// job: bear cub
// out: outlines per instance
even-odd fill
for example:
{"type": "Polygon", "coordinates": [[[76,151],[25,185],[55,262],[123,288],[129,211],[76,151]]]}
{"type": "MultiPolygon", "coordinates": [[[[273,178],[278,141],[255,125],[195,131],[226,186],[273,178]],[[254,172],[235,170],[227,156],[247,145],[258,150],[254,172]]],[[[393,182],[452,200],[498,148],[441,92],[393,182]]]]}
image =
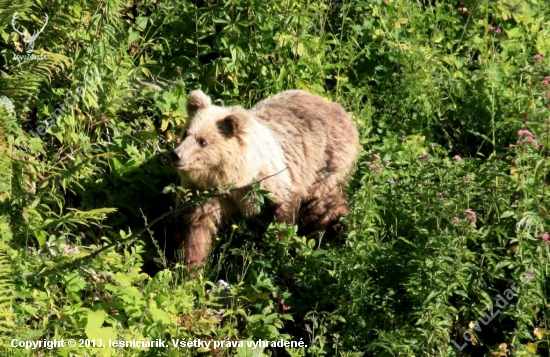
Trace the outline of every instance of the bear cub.
{"type": "Polygon", "coordinates": [[[249,217],[260,213],[251,198],[245,198],[253,182],[259,182],[261,188],[270,191],[276,221],[298,225],[300,235],[311,235],[337,225],[341,216],[350,212],[345,200],[343,188],[350,176],[358,156],[359,142],[357,129],[347,113],[340,105],[301,90],[290,90],[259,102],[250,111],[239,106],[227,107],[213,105],[210,98],[200,90],[195,90],[190,95],[187,105],[189,118],[185,126],[182,140],[171,154],[172,163],[178,171],[183,188],[206,190],[225,189],[201,205],[192,207],[178,198],[176,242],[179,248],[183,248],[186,262],[190,267],[202,265],[211,244],[211,237],[216,234],[219,224],[236,213],[249,217]]]}

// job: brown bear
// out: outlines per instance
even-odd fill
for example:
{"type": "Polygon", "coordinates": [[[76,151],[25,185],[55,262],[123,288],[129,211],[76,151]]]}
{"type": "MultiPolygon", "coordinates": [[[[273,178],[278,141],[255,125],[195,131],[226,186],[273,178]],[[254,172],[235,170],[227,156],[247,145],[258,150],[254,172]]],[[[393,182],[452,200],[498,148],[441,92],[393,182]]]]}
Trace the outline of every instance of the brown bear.
{"type": "Polygon", "coordinates": [[[189,119],[186,123],[182,140],[171,154],[173,165],[177,168],[183,188],[203,190],[224,189],[203,204],[194,207],[186,204],[182,198],[178,199],[176,243],[184,250],[185,258],[189,267],[202,265],[210,247],[212,235],[216,235],[218,225],[225,219],[239,213],[247,217],[258,214],[257,204],[246,196],[254,182],[259,182],[260,188],[270,192],[276,220],[290,224],[298,223],[299,234],[310,235],[337,224],[342,215],[349,213],[349,209],[345,202],[343,187],[351,174],[358,155],[359,143],[357,129],[347,113],[340,105],[301,90],[289,90],[262,101],[249,110],[238,106],[226,107],[213,105],[210,98],[198,89],[190,94],[187,106],[189,119]]]}

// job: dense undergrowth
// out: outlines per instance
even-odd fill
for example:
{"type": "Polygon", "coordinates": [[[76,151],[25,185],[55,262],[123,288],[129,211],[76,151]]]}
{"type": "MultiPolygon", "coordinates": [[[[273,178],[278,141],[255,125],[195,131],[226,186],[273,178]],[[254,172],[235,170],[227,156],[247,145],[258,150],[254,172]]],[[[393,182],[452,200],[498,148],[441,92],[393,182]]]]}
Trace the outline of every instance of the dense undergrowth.
{"type": "Polygon", "coordinates": [[[405,0],[266,0],[188,1],[182,0],[0,1],[0,337],[3,355],[253,356],[550,356],[548,291],[550,254],[548,199],[550,108],[550,3],[542,0],[451,1],[405,0]],[[200,87],[220,103],[250,105],[286,89],[301,88],[339,102],[351,113],[358,126],[363,150],[348,191],[352,213],[344,218],[346,228],[337,239],[306,240],[295,235],[293,229],[272,224],[263,236],[253,221],[234,221],[218,235],[208,269],[192,278],[181,263],[171,265],[163,252],[171,235],[171,216],[178,178],[165,159],[186,119],[185,104],[188,91],[200,87]],[[307,349],[98,348],[86,347],[27,350],[9,347],[12,339],[33,341],[80,339],[244,341],[260,339],[306,341],[307,349]],[[34,60],[23,59],[30,47],[10,25],[15,11],[20,32],[31,34],[50,19],[34,45],[34,60]],[[491,305],[514,284],[518,291],[488,324],[479,323],[491,305]],[[231,295],[222,302],[215,298],[213,283],[222,278],[232,285],[231,295]],[[285,238],[279,238],[279,229],[287,229],[285,238]]]}

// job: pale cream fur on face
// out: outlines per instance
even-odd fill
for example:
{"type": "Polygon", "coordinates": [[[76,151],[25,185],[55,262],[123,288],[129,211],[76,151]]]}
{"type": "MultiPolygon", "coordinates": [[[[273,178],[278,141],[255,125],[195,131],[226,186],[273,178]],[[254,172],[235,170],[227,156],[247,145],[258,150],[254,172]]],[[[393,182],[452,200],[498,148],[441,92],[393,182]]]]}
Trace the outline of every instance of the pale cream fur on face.
{"type": "Polygon", "coordinates": [[[286,168],[284,153],[273,137],[270,131],[242,109],[238,107],[221,107],[211,104],[210,98],[201,92],[197,93],[192,94],[203,107],[195,111],[186,128],[187,136],[175,150],[182,158],[186,165],[180,173],[184,185],[205,189],[222,188],[229,185],[239,187],[251,184],[255,180],[259,181],[269,176],[277,174],[279,180],[265,180],[261,182],[262,188],[284,196],[289,190],[292,183],[286,168]],[[239,140],[235,137],[225,138],[216,124],[234,113],[248,117],[239,135],[239,140]],[[206,144],[204,148],[200,146],[198,140],[205,140],[206,144]]]}

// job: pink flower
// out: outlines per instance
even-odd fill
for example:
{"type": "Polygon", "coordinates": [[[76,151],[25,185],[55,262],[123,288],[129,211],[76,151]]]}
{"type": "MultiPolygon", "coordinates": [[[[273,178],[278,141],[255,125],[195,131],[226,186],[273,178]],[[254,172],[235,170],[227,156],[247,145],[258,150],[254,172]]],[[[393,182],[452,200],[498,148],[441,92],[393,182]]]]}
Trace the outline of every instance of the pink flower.
{"type": "Polygon", "coordinates": [[[381,159],[380,155],[376,154],[373,154],[374,158],[378,159],[376,160],[380,162],[381,160],[381,159]]]}
{"type": "Polygon", "coordinates": [[[548,92],[546,96],[548,96],[546,97],[550,99],[550,92],[548,92]]]}
{"type": "Polygon", "coordinates": [[[457,161],[458,162],[462,161],[462,159],[459,155],[455,155],[453,158],[453,160],[457,161]]]}
{"type": "Polygon", "coordinates": [[[532,57],[534,58],[536,62],[541,62],[543,61],[543,57],[539,54],[536,55],[532,57]]]}
{"type": "Polygon", "coordinates": [[[523,144],[523,143],[534,144],[537,146],[539,145],[537,144],[535,144],[535,135],[531,132],[528,130],[519,130],[518,132],[518,136],[521,138],[518,141],[518,143],[523,144]]]}
{"type": "Polygon", "coordinates": [[[546,80],[543,80],[542,84],[544,85],[542,86],[548,86],[550,83],[550,81],[548,79],[544,79],[546,80]]]}
{"type": "Polygon", "coordinates": [[[394,184],[395,182],[393,178],[389,179],[386,181],[390,184],[394,184]]]}
{"type": "Polygon", "coordinates": [[[477,222],[477,220],[476,213],[473,211],[469,209],[468,209],[464,211],[464,215],[465,213],[473,224],[471,225],[475,226],[475,222],[477,222]]]}
{"type": "Polygon", "coordinates": [[[502,31],[503,30],[499,27],[497,27],[496,32],[500,34],[502,31]]]}
{"type": "Polygon", "coordinates": [[[369,167],[372,169],[380,169],[381,165],[377,164],[369,164],[369,167]]]}
{"type": "Polygon", "coordinates": [[[548,233],[545,233],[538,235],[538,239],[539,238],[549,243],[550,243],[550,234],[548,233]]]}
{"type": "Polygon", "coordinates": [[[453,216],[452,223],[453,224],[455,224],[459,222],[459,218],[455,216],[454,218],[453,216]]]}
{"type": "Polygon", "coordinates": [[[533,133],[532,133],[528,130],[519,130],[518,132],[518,136],[523,137],[523,136],[532,137],[534,136],[533,133]]]}

